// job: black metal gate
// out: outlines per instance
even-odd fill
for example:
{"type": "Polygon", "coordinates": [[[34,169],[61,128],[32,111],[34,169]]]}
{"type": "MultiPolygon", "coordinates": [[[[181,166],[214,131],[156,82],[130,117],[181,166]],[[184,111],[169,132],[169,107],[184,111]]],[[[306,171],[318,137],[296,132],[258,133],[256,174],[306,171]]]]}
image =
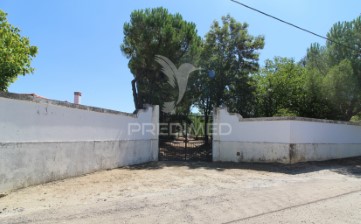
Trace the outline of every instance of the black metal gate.
{"type": "Polygon", "coordinates": [[[159,139],[159,160],[162,161],[205,161],[209,162],[212,161],[212,146],[211,142],[207,143],[203,140],[196,140],[194,139],[190,140],[179,138],[181,139],[168,140],[170,139],[159,139]]]}
{"type": "Polygon", "coordinates": [[[170,123],[160,124],[164,127],[160,127],[159,146],[159,161],[201,161],[212,162],[212,136],[206,124],[204,127],[204,122],[203,117],[197,116],[198,121],[193,120],[193,123],[170,123]],[[198,122],[198,128],[194,126],[196,122],[198,122]],[[207,129],[206,133],[203,129],[207,129]]]}

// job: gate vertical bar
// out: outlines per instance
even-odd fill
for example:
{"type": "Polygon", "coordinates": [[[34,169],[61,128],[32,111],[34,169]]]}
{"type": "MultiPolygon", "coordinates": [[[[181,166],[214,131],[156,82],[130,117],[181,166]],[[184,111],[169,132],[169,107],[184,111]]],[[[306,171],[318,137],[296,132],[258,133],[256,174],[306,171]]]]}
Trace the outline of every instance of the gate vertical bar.
{"type": "Polygon", "coordinates": [[[188,134],[187,123],[185,123],[185,130],[186,128],[185,132],[186,130],[185,144],[185,161],[187,161],[187,148],[188,138],[188,134]]]}

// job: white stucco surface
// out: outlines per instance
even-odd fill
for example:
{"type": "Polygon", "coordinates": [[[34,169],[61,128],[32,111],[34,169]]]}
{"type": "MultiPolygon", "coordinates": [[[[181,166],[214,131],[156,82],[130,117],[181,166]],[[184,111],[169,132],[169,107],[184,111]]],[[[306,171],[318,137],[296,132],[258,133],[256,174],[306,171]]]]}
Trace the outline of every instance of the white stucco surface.
{"type": "Polygon", "coordinates": [[[82,106],[76,106],[72,104],[35,98],[23,97],[21,95],[10,94],[0,97],[0,193],[19,188],[64,178],[77,176],[95,171],[158,160],[158,132],[156,128],[158,124],[159,114],[158,106],[150,107],[146,110],[141,111],[135,115],[82,106]]]}
{"type": "Polygon", "coordinates": [[[140,111],[137,115],[125,114],[113,114],[73,108],[51,104],[47,104],[45,101],[41,103],[29,101],[17,100],[0,97],[0,142],[26,142],[81,141],[97,141],[120,140],[139,140],[157,138],[152,133],[150,128],[146,131],[128,133],[128,129],[129,125],[145,124],[148,123],[152,124],[153,109],[151,108],[145,111],[140,111]]]}
{"type": "Polygon", "coordinates": [[[290,143],[306,143],[331,144],[329,143],[338,144],[345,144],[356,143],[361,144],[361,126],[356,125],[352,125],[345,123],[331,123],[321,122],[299,121],[291,121],[291,134],[290,143]]]}
{"type": "Polygon", "coordinates": [[[346,122],[339,122],[302,118],[275,118],[243,119],[239,114],[229,114],[226,108],[215,110],[214,123],[213,125],[217,131],[213,132],[213,161],[220,161],[245,162],[268,162],[293,163],[311,161],[317,161],[361,156],[361,126],[346,122]],[[222,134],[221,128],[218,127],[222,125],[230,127],[231,131],[226,134],[222,134]]]}
{"type": "Polygon", "coordinates": [[[223,124],[223,128],[219,128],[220,135],[219,136],[222,141],[231,141],[254,142],[288,143],[290,140],[290,121],[260,121],[256,122],[243,120],[241,116],[236,114],[229,114],[226,109],[219,109],[217,113],[217,120],[218,124],[215,125],[216,127],[223,124]],[[225,129],[229,124],[231,127],[231,132],[228,133],[225,129]],[[223,135],[222,132],[227,133],[223,135]]]}

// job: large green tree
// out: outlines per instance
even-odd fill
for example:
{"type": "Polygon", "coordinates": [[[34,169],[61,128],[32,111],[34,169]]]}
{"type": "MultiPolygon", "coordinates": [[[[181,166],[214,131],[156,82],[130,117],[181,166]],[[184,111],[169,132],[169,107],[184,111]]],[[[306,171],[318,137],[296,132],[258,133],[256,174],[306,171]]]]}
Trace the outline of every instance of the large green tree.
{"type": "Polygon", "coordinates": [[[332,67],[324,79],[323,86],[324,98],[329,101],[332,106],[334,113],[332,113],[333,119],[344,120],[348,121],[355,115],[361,111],[361,89],[357,77],[353,73],[351,62],[348,60],[343,60],[338,64],[332,67]]]}
{"type": "Polygon", "coordinates": [[[361,112],[361,16],[349,22],[338,22],[333,26],[327,35],[329,39],[324,47],[317,44],[311,45],[306,58],[306,66],[308,70],[309,76],[320,76],[321,82],[312,83],[316,86],[317,84],[322,91],[321,96],[323,101],[329,105],[329,113],[327,113],[327,118],[332,119],[344,120],[348,121],[355,115],[361,112]]]}
{"type": "Polygon", "coordinates": [[[212,111],[214,107],[227,106],[230,111],[239,113],[246,117],[252,116],[254,113],[253,103],[254,99],[251,75],[258,71],[259,67],[258,63],[259,55],[258,51],[264,47],[264,37],[260,36],[254,37],[248,33],[248,24],[239,22],[229,15],[221,18],[221,23],[215,20],[211,26],[210,31],[206,34],[200,58],[200,63],[203,70],[195,74],[196,78],[193,83],[195,87],[196,97],[195,104],[206,119],[204,120],[206,141],[208,138],[208,132],[207,128],[212,111]]]}
{"type": "Polygon", "coordinates": [[[272,60],[267,60],[263,69],[262,69],[260,74],[255,77],[257,81],[257,89],[256,93],[257,97],[257,116],[264,116],[268,117],[273,116],[298,115],[305,93],[303,88],[304,86],[304,68],[298,64],[292,59],[279,57],[277,57],[272,60]]]}
{"type": "Polygon", "coordinates": [[[144,108],[145,104],[161,105],[172,95],[177,93],[176,89],[169,88],[167,82],[167,78],[161,71],[160,65],[155,60],[155,55],[161,55],[167,57],[178,67],[184,62],[195,63],[197,60],[202,39],[198,36],[195,24],[184,20],[180,14],[170,14],[167,9],[161,8],[153,8],[155,9],[137,10],[131,13],[130,22],[124,23],[124,40],[121,46],[121,50],[129,60],[129,67],[134,77],[132,84],[132,89],[136,110],[144,108]]]}
{"type": "Polygon", "coordinates": [[[257,101],[257,116],[264,116],[268,117],[277,116],[296,116],[317,118],[324,119],[342,119],[340,112],[336,107],[341,106],[339,109],[344,109],[347,104],[346,96],[352,94],[356,87],[357,81],[352,78],[350,66],[345,60],[340,66],[334,66],[330,71],[324,64],[324,58],[313,55],[317,60],[312,61],[312,63],[305,67],[303,62],[297,64],[293,59],[277,57],[272,60],[267,60],[259,75],[255,76],[257,87],[256,95],[257,101]]]}
{"type": "Polygon", "coordinates": [[[326,100],[325,97],[327,94],[324,87],[324,79],[328,72],[328,67],[329,67],[327,59],[326,48],[318,44],[312,44],[310,48],[307,51],[307,56],[301,60],[301,64],[305,70],[304,79],[302,82],[304,92],[303,97],[302,103],[299,108],[299,112],[298,116],[309,117],[313,118],[326,119],[337,119],[332,115],[334,114],[330,100],[326,100]]]}
{"type": "Polygon", "coordinates": [[[349,22],[340,22],[335,24],[327,35],[329,39],[324,47],[319,44],[312,44],[308,50],[305,58],[298,63],[296,63],[291,59],[276,57],[273,61],[268,60],[260,75],[256,76],[257,82],[257,116],[274,116],[291,115],[316,118],[343,120],[347,121],[361,112],[361,16],[354,20],[349,22]]]}
{"type": "Polygon", "coordinates": [[[204,111],[211,111],[212,107],[218,107],[224,105],[228,106],[231,111],[240,113],[246,117],[252,116],[254,112],[253,106],[253,88],[251,75],[257,72],[259,68],[258,59],[259,61],[259,50],[264,48],[264,36],[253,36],[248,33],[248,24],[239,22],[229,15],[222,17],[221,25],[218,21],[214,21],[209,32],[206,35],[201,56],[201,63],[203,68],[207,71],[213,71],[215,76],[210,78],[204,73],[198,73],[201,75],[198,89],[202,91],[197,104],[200,109],[204,111]]]}
{"type": "Polygon", "coordinates": [[[19,75],[25,75],[33,72],[34,68],[31,67],[31,63],[32,59],[36,56],[37,51],[37,47],[30,45],[29,39],[20,35],[20,30],[9,23],[6,18],[7,14],[0,10],[0,91],[7,91],[9,85],[15,81],[19,75]]]}

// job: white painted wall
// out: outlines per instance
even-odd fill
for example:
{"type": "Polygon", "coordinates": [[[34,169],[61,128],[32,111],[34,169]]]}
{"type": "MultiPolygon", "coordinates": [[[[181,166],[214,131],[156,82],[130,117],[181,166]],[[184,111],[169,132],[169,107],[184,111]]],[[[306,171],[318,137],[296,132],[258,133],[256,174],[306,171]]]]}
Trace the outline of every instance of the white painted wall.
{"type": "Polygon", "coordinates": [[[154,106],[142,111],[135,115],[55,101],[20,95],[1,93],[0,98],[0,193],[15,189],[32,185],[84,174],[95,171],[158,160],[158,130],[152,127],[157,127],[159,116],[159,106],[154,106]]]}
{"type": "Polygon", "coordinates": [[[273,118],[243,119],[240,115],[228,113],[226,107],[215,111],[213,127],[217,130],[213,134],[213,161],[220,161],[247,162],[268,162],[291,163],[311,161],[316,161],[361,156],[361,126],[346,122],[338,122],[312,119],[302,118],[273,118]],[[232,130],[229,134],[223,135],[221,130],[220,126],[228,127],[232,130]]]}
{"type": "Polygon", "coordinates": [[[157,138],[157,133],[152,134],[150,127],[147,132],[138,132],[128,133],[128,125],[136,125],[149,123],[152,124],[152,117],[155,110],[151,108],[145,111],[140,111],[137,115],[125,114],[116,114],[106,113],[67,107],[48,103],[44,100],[37,102],[4,98],[0,98],[0,142],[51,142],[55,141],[59,142],[64,141],[98,141],[121,140],[132,140],[153,139],[157,138]]]}
{"type": "Polygon", "coordinates": [[[260,120],[256,122],[254,121],[248,121],[244,119],[238,114],[230,114],[225,107],[224,109],[218,109],[214,121],[216,122],[215,127],[222,126],[219,128],[217,128],[219,134],[217,138],[222,141],[231,141],[254,142],[261,142],[284,143],[289,143],[290,139],[290,121],[285,120],[283,121],[266,121],[260,120]],[[229,124],[231,128],[231,131],[228,135],[227,130],[229,124]]]}
{"type": "Polygon", "coordinates": [[[290,143],[312,143],[335,144],[345,144],[356,143],[361,144],[361,126],[357,125],[353,125],[349,123],[345,122],[335,123],[319,122],[305,121],[291,121],[291,134],[290,143]]]}

